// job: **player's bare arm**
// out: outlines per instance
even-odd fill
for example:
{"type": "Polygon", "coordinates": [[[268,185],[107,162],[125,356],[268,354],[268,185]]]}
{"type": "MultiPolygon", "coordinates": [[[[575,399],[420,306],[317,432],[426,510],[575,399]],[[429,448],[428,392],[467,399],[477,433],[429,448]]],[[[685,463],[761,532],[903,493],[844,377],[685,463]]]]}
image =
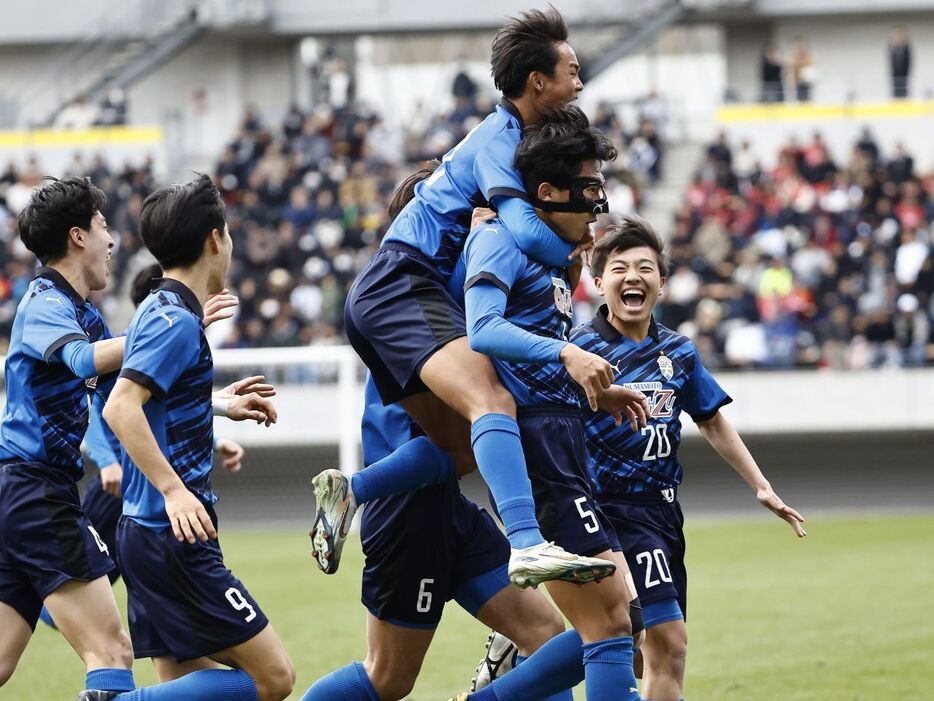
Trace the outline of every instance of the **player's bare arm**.
{"type": "Polygon", "coordinates": [[[95,368],[99,374],[106,374],[118,371],[122,365],[126,338],[124,337],[120,337],[97,341],[93,345],[93,355],[95,368]]]}
{"type": "Polygon", "coordinates": [[[599,356],[588,352],[568,342],[562,349],[559,358],[571,376],[585,391],[591,410],[597,412],[599,398],[613,383],[614,377],[612,367],[609,362],[599,356]]]}
{"type": "Polygon", "coordinates": [[[605,391],[598,400],[598,405],[600,409],[613,415],[617,426],[621,425],[624,415],[634,433],[647,425],[648,415],[648,402],[646,396],[641,392],[614,384],[605,391]]]}
{"type": "Polygon", "coordinates": [[[218,537],[215,528],[203,504],[190,492],[164,456],[153,434],[142,407],[152,397],[149,389],[126,378],[119,378],[103,411],[104,418],[130,457],[150,482],[165,498],[165,509],[177,539],[194,543],[196,538],[202,541],[218,537]]]}
{"type": "Polygon", "coordinates": [[[804,517],[794,509],[786,504],[774,491],[736,430],[721,412],[717,412],[711,419],[697,424],[701,433],[707,441],[724,459],[756,492],[756,497],[760,504],[772,511],[777,516],[788,522],[798,537],[805,537],[807,533],[803,527],[804,517]]]}

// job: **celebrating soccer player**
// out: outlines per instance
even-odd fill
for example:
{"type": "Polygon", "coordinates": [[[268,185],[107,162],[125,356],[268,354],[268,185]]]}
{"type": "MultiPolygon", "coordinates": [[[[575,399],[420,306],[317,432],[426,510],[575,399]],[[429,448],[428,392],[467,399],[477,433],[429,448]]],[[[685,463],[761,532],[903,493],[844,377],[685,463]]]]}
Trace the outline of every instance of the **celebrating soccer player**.
{"type": "MultiPolygon", "coordinates": [[[[432,176],[415,187],[415,197],[393,222],[378,252],[356,279],[344,309],[349,340],[369,368],[384,404],[400,403],[433,441],[415,445],[412,441],[349,480],[333,469],[314,478],[319,507],[312,536],[318,564],[326,573],[337,571],[342,544],[356,506],[373,498],[449,480],[454,472],[442,448],[457,457],[460,474],[478,466],[500,511],[513,551],[508,573],[513,581],[531,585],[554,579],[585,581],[602,578],[614,570],[610,561],[577,556],[545,541],[539,528],[515,416],[515,401],[500,383],[489,360],[468,347],[463,309],[448,286],[465,241],[474,203],[491,201],[516,233],[519,246],[535,258],[552,265],[568,265],[573,246],[561,240],[537,217],[525,198],[522,182],[513,168],[514,151],[526,124],[537,123],[542,113],[573,100],[581,89],[576,56],[567,42],[567,25],[554,8],[546,12],[530,11],[509,22],[493,40],[492,76],[505,97],[495,111],[447,154],[432,176]],[[470,422],[468,443],[463,419],[470,422]]],[[[610,375],[594,375],[591,390],[595,396],[612,383],[610,375]]]]}
{"type": "MultiPolygon", "coordinates": [[[[233,250],[219,193],[211,179],[203,175],[191,182],[159,190],[146,198],[139,217],[142,240],[166,273],[139,307],[128,330],[124,365],[103,414],[124,449],[124,510],[117,531],[118,552],[127,586],[130,629],[137,657],[152,657],[160,678],[182,677],[171,683],[176,695],[145,698],[280,701],[290,694],[295,677],[288,654],[260,608],[243,584],[226,568],[217,535],[213,505],[217,499],[211,485],[213,435],[212,398],[213,361],[202,323],[204,300],[222,290],[233,250]],[[235,669],[218,669],[219,663],[235,669]]],[[[276,420],[276,412],[269,400],[254,393],[229,399],[225,413],[236,420],[252,419],[268,425],[276,420]]]]}

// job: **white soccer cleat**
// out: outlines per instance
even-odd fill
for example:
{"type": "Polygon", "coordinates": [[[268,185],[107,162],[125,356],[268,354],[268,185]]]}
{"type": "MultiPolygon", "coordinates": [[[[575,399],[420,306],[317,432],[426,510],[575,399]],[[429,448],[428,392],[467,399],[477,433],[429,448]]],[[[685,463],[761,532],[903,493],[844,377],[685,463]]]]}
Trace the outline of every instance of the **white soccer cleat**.
{"type": "Polygon", "coordinates": [[[357,508],[350,486],[350,480],[339,471],[334,469],[328,469],[315,476],[312,481],[317,502],[317,512],[313,527],[309,534],[312,540],[313,555],[319,568],[326,574],[332,574],[337,571],[344,542],[350,530],[354,514],[357,508]]]}
{"type": "Polygon", "coordinates": [[[516,550],[512,549],[508,567],[508,576],[513,583],[521,589],[536,587],[545,582],[557,580],[581,584],[599,581],[615,572],[616,566],[613,562],[597,558],[580,556],[569,552],[551,542],[547,542],[538,545],[516,550]]]}
{"type": "Polygon", "coordinates": [[[513,669],[518,651],[517,646],[505,636],[492,630],[487,639],[485,656],[476,669],[475,676],[472,680],[470,692],[474,693],[488,686],[495,680],[513,669]]]}

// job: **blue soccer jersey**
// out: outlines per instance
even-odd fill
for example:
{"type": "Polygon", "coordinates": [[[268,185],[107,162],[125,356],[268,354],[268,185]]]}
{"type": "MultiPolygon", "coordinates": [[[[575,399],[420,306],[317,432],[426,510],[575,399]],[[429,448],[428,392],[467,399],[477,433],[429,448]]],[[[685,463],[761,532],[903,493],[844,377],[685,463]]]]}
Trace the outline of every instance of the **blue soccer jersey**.
{"type": "MultiPolygon", "coordinates": [[[[124,361],[120,376],[146,387],[153,395],[143,407],[150,427],[164,456],[188,488],[204,503],[210,505],[217,501],[211,482],[213,439],[212,393],[213,363],[211,351],[204,334],[201,305],[193,292],[180,282],[163,278],[139,307],[128,329],[124,361]]],[[[123,468],[124,514],[150,528],[158,529],[169,525],[162,496],[123,450],[123,468]]]]}
{"type": "Polygon", "coordinates": [[[68,367],[57,359],[56,352],[73,340],[93,342],[112,337],[98,309],[81,297],[60,273],[50,268],[41,268],[17,308],[5,365],[6,404],[0,429],[0,460],[34,461],[69,471],[77,480],[84,473],[80,447],[88,425],[88,393],[97,386],[97,377],[77,378],[68,367]]]}
{"type": "MultiPolygon", "coordinates": [[[[392,223],[383,241],[407,244],[421,251],[444,278],[449,278],[465,244],[473,208],[490,202],[498,196],[525,198],[525,189],[519,175],[513,166],[515,150],[521,139],[524,126],[517,109],[508,100],[503,100],[489,116],[443,157],[442,162],[430,177],[416,185],[414,197],[392,223]]],[[[549,232],[543,259],[564,260],[572,248],[549,232]]]]}
{"type": "Polygon", "coordinates": [[[677,456],[681,433],[680,413],[685,410],[696,422],[712,418],[720,408],[732,401],[704,366],[694,344],[687,338],[651,321],[649,334],[643,342],[637,343],[623,336],[609,323],[605,304],[593,320],[574,329],[570,340],[581,348],[604,358],[620,370],[616,384],[643,392],[648,398],[649,410],[648,425],[634,434],[627,423],[617,427],[611,415],[601,411],[595,413],[584,410],[592,478],[600,495],[621,496],[649,491],[675,488],[682,481],[682,469],[677,456]]]}
{"type": "Polygon", "coordinates": [[[580,398],[578,387],[559,360],[559,353],[568,340],[572,315],[571,292],[566,270],[543,265],[527,257],[519,248],[512,234],[496,219],[487,225],[473,232],[468,240],[464,256],[466,264],[467,315],[471,325],[471,343],[476,346],[477,325],[506,321],[506,326],[486,328],[485,333],[496,338],[495,343],[499,348],[490,353],[502,383],[513,394],[518,406],[532,406],[546,404],[561,404],[579,406],[580,398]],[[499,310],[477,311],[477,295],[471,291],[477,286],[493,287],[506,297],[501,319],[496,318],[499,310]]]}

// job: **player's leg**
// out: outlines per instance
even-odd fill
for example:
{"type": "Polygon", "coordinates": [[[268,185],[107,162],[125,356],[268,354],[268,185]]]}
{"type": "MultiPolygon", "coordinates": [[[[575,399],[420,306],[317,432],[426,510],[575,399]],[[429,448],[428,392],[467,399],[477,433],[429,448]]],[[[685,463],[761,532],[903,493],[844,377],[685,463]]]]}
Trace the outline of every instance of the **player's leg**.
{"type": "Polygon", "coordinates": [[[682,699],[687,649],[687,629],[683,618],[654,625],[648,628],[643,646],[644,656],[644,681],[643,694],[645,699],[653,701],[678,701],[682,699]]]}
{"type": "Polygon", "coordinates": [[[196,659],[183,662],[178,662],[174,656],[166,655],[168,656],[153,657],[152,661],[158,681],[163,683],[175,680],[197,671],[216,669],[222,669],[221,665],[206,657],[196,659]]]}
{"type": "Polygon", "coordinates": [[[280,701],[291,693],[295,673],[284,647],[257,603],[246,588],[226,567],[218,541],[190,543],[176,541],[170,529],[152,530],[124,516],[118,527],[118,550],[128,591],[128,617],[137,657],[172,657],[180,663],[194,662],[199,667],[205,657],[235,669],[201,669],[159,686],[141,690],[138,695],[121,696],[117,701],[171,701],[180,697],[190,701],[280,701]]]}
{"type": "Polygon", "coordinates": [[[0,688],[4,685],[11,677],[33,633],[33,628],[21,614],[10,605],[0,601],[0,688]]]}

